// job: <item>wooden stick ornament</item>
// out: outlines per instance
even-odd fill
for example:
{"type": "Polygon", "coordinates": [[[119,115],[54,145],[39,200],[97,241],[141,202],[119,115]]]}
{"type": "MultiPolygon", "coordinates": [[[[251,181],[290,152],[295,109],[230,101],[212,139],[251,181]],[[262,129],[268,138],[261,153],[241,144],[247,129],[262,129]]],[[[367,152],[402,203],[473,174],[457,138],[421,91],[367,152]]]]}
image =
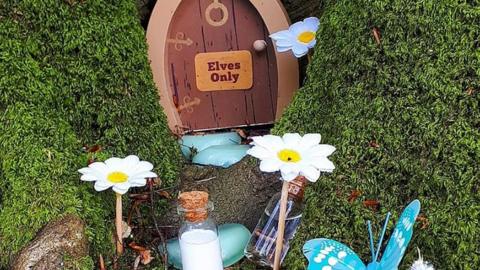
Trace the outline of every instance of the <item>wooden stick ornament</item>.
{"type": "Polygon", "coordinates": [[[94,187],[96,191],[103,191],[110,188],[115,192],[116,203],[115,212],[116,240],[116,245],[117,255],[122,255],[123,251],[123,222],[122,199],[122,195],[126,193],[130,187],[138,187],[145,186],[148,178],[158,177],[152,170],[154,165],[146,161],[141,161],[136,155],[131,155],[124,158],[111,157],[104,162],[95,162],[88,165],[89,166],[78,170],[82,175],[80,179],[83,181],[95,182],[94,187]]]}
{"type": "Polygon", "coordinates": [[[288,197],[288,189],[289,185],[287,181],[283,181],[281,196],[280,203],[280,208],[278,224],[278,233],[276,241],[276,247],[274,261],[274,269],[277,270],[280,268],[280,263],[283,247],[284,234],[285,230],[286,217],[286,213],[288,197]]]}
{"type": "Polygon", "coordinates": [[[122,219],[122,195],[118,193],[114,193],[116,194],[116,213],[115,217],[116,235],[116,245],[117,255],[119,255],[123,254],[123,240],[122,219]]]}
{"type": "Polygon", "coordinates": [[[319,144],[321,140],[320,134],[306,134],[302,137],[297,133],[286,133],[282,137],[270,135],[252,137],[252,143],[253,147],[247,151],[248,154],[260,159],[260,170],[267,172],[273,172],[280,171],[283,180],[278,221],[273,269],[276,270],[280,269],[284,244],[285,229],[287,214],[287,207],[290,182],[299,177],[303,177],[312,182],[316,182],[320,176],[320,172],[332,172],[336,166],[327,158],[336,150],[334,146],[323,144],[319,144]]]}

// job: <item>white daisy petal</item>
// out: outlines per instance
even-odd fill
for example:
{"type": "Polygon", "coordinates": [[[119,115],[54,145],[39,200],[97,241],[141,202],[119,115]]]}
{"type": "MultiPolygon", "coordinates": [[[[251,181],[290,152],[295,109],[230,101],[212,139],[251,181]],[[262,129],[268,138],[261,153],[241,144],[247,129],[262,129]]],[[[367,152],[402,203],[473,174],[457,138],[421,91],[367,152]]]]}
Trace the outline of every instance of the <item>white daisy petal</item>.
{"type": "Polygon", "coordinates": [[[123,163],[121,158],[114,157],[107,159],[104,163],[110,168],[112,168],[114,170],[121,168],[123,164],[121,163],[123,163]]]}
{"type": "Polygon", "coordinates": [[[144,178],[133,178],[128,182],[130,183],[132,187],[141,187],[146,185],[146,181],[148,181],[144,178]]]}
{"type": "Polygon", "coordinates": [[[96,181],[94,187],[95,190],[101,192],[99,191],[103,191],[113,186],[113,184],[111,184],[105,181],[96,181]]]}
{"type": "Polygon", "coordinates": [[[117,193],[122,194],[122,195],[126,193],[131,186],[129,183],[123,183],[121,184],[117,184],[112,187],[113,191],[115,191],[117,193]]]}
{"type": "Polygon", "coordinates": [[[270,159],[263,159],[260,164],[260,170],[264,172],[274,172],[279,170],[282,165],[282,164],[279,160],[272,158],[268,158],[270,159]]]}
{"type": "Polygon", "coordinates": [[[122,164],[124,170],[129,171],[133,169],[140,161],[138,157],[139,156],[131,155],[123,159],[122,164]]]}
{"type": "Polygon", "coordinates": [[[276,150],[284,148],[284,143],[281,137],[272,135],[267,135],[263,136],[259,136],[253,137],[252,138],[254,145],[257,145],[269,150],[276,150]]]}
{"type": "Polygon", "coordinates": [[[137,172],[149,171],[153,169],[153,164],[149,163],[151,162],[143,161],[141,161],[132,169],[137,172]]]}
{"type": "Polygon", "coordinates": [[[302,137],[297,133],[285,133],[282,138],[287,148],[295,148],[299,143],[302,139],[302,137]]]}
{"type": "Polygon", "coordinates": [[[123,159],[124,164],[128,164],[128,163],[132,164],[136,164],[136,163],[140,162],[140,160],[138,156],[134,155],[131,155],[127,156],[127,157],[123,159]]]}
{"type": "Polygon", "coordinates": [[[314,48],[317,42],[316,38],[315,40],[314,38],[310,43],[307,44],[307,48],[312,49],[310,48],[314,48]]]}
{"type": "Polygon", "coordinates": [[[280,52],[285,52],[291,50],[292,50],[292,46],[288,46],[290,47],[277,47],[277,51],[280,52]]]}
{"type": "Polygon", "coordinates": [[[95,163],[91,163],[88,167],[93,170],[94,170],[99,173],[107,173],[109,169],[107,165],[105,163],[101,162],[93,162],[95,163]]]}
{"type": "Polygon", "coordinates": [[[282,163],[280,170],[286,173],[294,173],[298,175],[300,171],[300,167],[299,164],[295,163],[291,163],[283,162],[282,163]]]}
{"type": "Polygon", "coordinates": [[[152,178],[157,177],[157,174],[153,172],[149,171],[143,172],[142,172],[135,174],[129,176],[132,178],[144,178],[142,179],[148,178],[152,178]]]}
{"type": "Polygon", "coordinates": [[[312,158],[311,159],[311,165],[315,167],[321,171],[326,172],[331,172],[335,169],[335,165],[329,160],[325,157],[314,157],[312,158]]]}
{"type": "Polygon", "coordinates": [[[285,40],[281,39],[276,42],[276,46],[279,47],[289,47],[291,48],[293,44],[294,43],[290,40],[286,39],[285,40]]]}
{"type": "Polygon", "coordinates": [[[294,54],[297,58],[299,58],[307,54],[308,52],[308,47],[306,45],[302,44],[301,44],[297,42],[297,44],[293,45],[292,50],[294,54]]]}
{"type": "Polygon", "coordinates": [[[310,31],[315,32],[317,32],[318,29],[320,24],[319,19],[315,17],[310,17],[303,20],[305,28],[310,31]]]}
{"type": "Polygon", "coordinates": [[[302,149],[303,150],[307,150],[307,149],[319,144],[321,140],[321,135],[317,133],[318,134],[305,134],[302,138],[300,142],[300,146],[302,149]]]}
{"type": "Polygon", "coordinates": [[[336,149],[334,146],[324,144],[320,144],[315,146],[310,149],[309,148],[308,155],[311,157],[326,157],[332,154],[336,149]]]}
{"type": "Polygon", "coordinates": [[[281,171],[282,179],[285,181],[289,182],[295,179],[298,175],[298,173],[292,173],[294,172],[287,173],[282,170],[281,171]]]}
{"type": "Polygon", "coordinates": [[[271,38],[274,40],[279,40],[284,39],[288,40],[292,38],[292,35],[289,30],[285,30],[281,31],[271,34],[270,37],[271,38]]]}
{"type": "Polygon", "coordinates": [[[88,167],[85,167],[80,169],[79,168],[78,172],[83,174],[87,174],[92,173],[92,169],[88,167]]]}
{"type": "Polygon", "coordinates": [[[107,173],[108,173],[108,169],[104,163],[102,162],[97,162],[90,164],[89,167],[83,168],[79,170],[78,171],[84,175],[90,175],[88,176],[83,177],[82,175],[81,180],[85,181],[89,181],[100,180],[104,179],[107,173]]]}
{"type": "Polygon", "coordinates": [[[309,30],[304,23],[305,22],[297,22],[293,24],[289,27],[290,34],[291,32],[295,37],[302,33],[302,32],[309,31],[309,30]]]}
{"type": "Polygon", "coordinates": [[[248,154],[255,157],[259,159],[264,159],[273,157],[273,153],[263,147],[259,146],[255,146],[247,150],[247,155],[248,154]]]}
{"type": "Polygon", "coordinates": [[[98,176],[99,175],[91,174],[83,174],[80,179],[83,181],[95,181],[100,180],[98,176]]]}
{"type": "Polygon", "coordinates": [[[301,173],[304,176],[310,181],[312,182],[316,182],[319,179],[320,175],[320,171],[314,167],[312,166],[306,166],[302,168],[301,173]]]}

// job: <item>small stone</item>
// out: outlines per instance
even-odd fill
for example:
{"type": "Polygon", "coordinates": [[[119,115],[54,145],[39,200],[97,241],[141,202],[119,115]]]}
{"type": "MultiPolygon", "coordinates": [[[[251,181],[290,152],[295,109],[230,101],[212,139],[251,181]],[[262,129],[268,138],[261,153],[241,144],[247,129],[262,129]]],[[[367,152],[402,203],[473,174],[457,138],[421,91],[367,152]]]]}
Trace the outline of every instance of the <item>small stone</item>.
{"type": "Polygon", "coordinates": [[[122,221],[122,238],[127,238],[131,235],[132,229],[127,223],[128,222],[122,221]]]}
{"type": "Polygon", "coordinates": [[[47,270],[64,269],[63,264],[63,259],[66,255],[73,260],[82,258],[88,256],[88,241],[85,232],[85,223],[77,216],[70,214],[47,224],[44,228],[40,230],[35,238],[17,254],[11,264],[11,270],[47,270]]]}

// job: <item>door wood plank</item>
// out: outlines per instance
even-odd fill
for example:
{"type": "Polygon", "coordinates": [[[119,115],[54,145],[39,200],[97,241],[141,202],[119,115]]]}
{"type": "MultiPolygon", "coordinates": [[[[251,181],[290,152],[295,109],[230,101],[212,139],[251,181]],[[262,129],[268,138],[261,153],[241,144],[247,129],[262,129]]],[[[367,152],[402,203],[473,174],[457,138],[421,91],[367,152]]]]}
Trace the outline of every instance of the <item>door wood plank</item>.
{"type": "MultiPolygon", "coordinates": [[[[248,115],[245,102],[245,92],[241,90],[233,90],[231,91],[215,91],[211,93],[212,95],[213,105],[215,109],[215,116],[220,127],[230,127],[248,124],[247,119],[242,119],[244,115],[248,115]]],[[[224,25],[219,27],[210,25],[205,18],[201,21],[204,29],[204,35],[206,42],[206,52],[212,52],[238,50],[238,46],[236,36],[234,20],[233,5],[232,0],[221,0],[221,3],[228,9],[228,19],[224,25]]],[[[211,13],[212,20],[219,21],[222,19],[222,12],[218,9],[214,9],[211,13]]],[[[201,8],[204,12],[209,5],[213,3],[213,0],[200,0],[201,4],[201,8]]],[[[253,117],[250,122],[253,122],[253,117]]]]}
{"type": "Polygon", "coordinates": [[[169,66],[174,68],[170,71],[172,79],[170,84],[173,88],[175,81],[177,90],[174,94],[174,99],[177,103],[177,108],[181,109],[179,113],[185,127],[191,130],[211,128],[217,128],[218,126],[213,110],[213,104],[212,97],[210,92],[201,92],[196,88],[195,67],[194,59],[196,54],[206,52],[205,43],[202,31],[200,2],[197,0],[184,0],[180,5],[176,12],[171,25],[172,25],[169,35],[170,39],[176,39],[179,33],[184,33],[183,40],[191,40],[191,45],[184,44],[180,47],[174,43],[169,42],[167,47],[169,66]]]}
{"type": "MultiPolygon", "coordinates": [[[[261,52],[256,52],[253,48],[253,43],[257,40],[264,40],[268,42],[270,39],[265,39],[264,23],[260,15],[254,7],[248,1],[240,0],[233,0],[235,12],[236,26],[236,30],[239,48],[250,50],[252,54],[254,70],[254,84],[251,90],[245,92],[246,95],[248,111],[254,113],[254,123],[272,123],[275,118],[275,111],[272,105],[273,92],[271,86],[269,75],[268,50],[273,50],[273,46],[268,46],[267,49],[261,52]]],[[[276,74],[276,66],[272,69],[276,74]]]]}

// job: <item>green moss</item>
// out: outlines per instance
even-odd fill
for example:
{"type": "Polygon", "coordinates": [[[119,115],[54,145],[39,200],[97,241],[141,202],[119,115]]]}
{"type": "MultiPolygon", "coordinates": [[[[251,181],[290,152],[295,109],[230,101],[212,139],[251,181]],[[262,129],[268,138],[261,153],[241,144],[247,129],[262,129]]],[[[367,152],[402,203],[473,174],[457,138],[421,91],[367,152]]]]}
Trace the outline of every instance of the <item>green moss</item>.
{"type": "Polygon", "coordinates": [[[66,256],[64,258],[64,268],[70,270],[88,270],[95,269],[95,264],[91,257],[85,257],[77,259],[74,259],[70,257],[66,256]]]}
{"type": "Polygon", "coordinates": [[[6,264],[11,256],[20,248],[33,238],[38,230],[50,220],[67,213],[75,213],[82,217],[88,224],[88,235],[90,240],[95,243],[95,249],[105,251],[111,248],[111,213],[102,197],[92,192],[88,185],[79,185],[79,175],[74,168],[80,168],[86,164],[85,154],[81,152],[81,145],[68,123],[54,113],[49,113],[45,109],[28,106],[24,104],[17,104],[8,108],[0,119],[2,124],[0,128],[1,175],[0,188],[3,194],[0,215],[0,256],[2,264],[6,264]]]}
{"type": "Polygon", "coordinates": [[[292,23],[303,20],[304,18],[312,16],[319,16],[323,8],[324,1],[314,0],[282,0],[282,2],[292,22],[292,23]]]}
{"type": "Polygon", "coordinates": [[[304,222],[287,260],[287,269],[304,269],[301,247],[305,240],[316,237],[327,237],[337,239],[351,245],[365,260],[369,259],[365,219],[372,219],[379,225],[387,210],[392,210],[395,218],[410,200],[418,197],[422,203],[422,211],[429,223],[425,229],[419,223],[401,269],[406,269],[416,256],[416,247],[440,269],[476,269],[480,263],[478,248],[480,241],[480,185],[480,107],[480,54],[478,38],[480,34],[480,7],[476,1],[412,1],[407,4],[403,1],[346,1],[325,1],[314,59],[309,68],[307,85],[301,89],[275,129],[278,135],[287,131],[320,132],[323,136],[323,141],[339,148],[332,158],[337,166],[333,175],[323,177],[308,190],[304,222]],[[378,199],[381,204],[380,212],[372,212],[362,205],[363,199],[378,199]],[[346,200],[354,189],[362,190],[362,195],[352,204],[346,200]],[[377,45],[371,33],[374,26],[381,31],[381,45],[377,45]]]}
{"type": "Polygon", "coordinates": [[[7,4],[4,13],[6,17],[1,21],[0,32],[7,40],[1,44],[2,58],[6,60],[2,67],[7,72],[0,80],[0,88],[4,89],[0,95],[0,104],[22,101],[32,104],[47,104],[64,113],[65,118],[72,126],[82,143],[89,144],[99,143],[115,155],[127,155],[133,153],[154,163],[163,180],[170,183],[177,177],[180,160],[177,147],[166,124],[166,119],[158,102],[157,90],[154,85],[147,56],[144,32],[137,20],[135,2],[130,0],[114,1],[66,1],[60,4],[52,0],[47,1],[31,0],[7,4]]]}
{"type": "Polygon", "coordinates": [[[138,21],[134,0],[106,1],[64,1],[44,0],[8,1],[0,2],[0,108],[0,266],[5,265],[11,256],[29,241],[40,227],[50,220],[65,213],[77,213],[88,222],[88,233],[94,249],[104,250],[110,248],[110,227],[113,208],[111,194],[97,195],[90,183],[80,183],[76,170],[86,165],[87,156],[81,151],[83,145],[101,144],[103,149],[101,157],[135,154],[155,164],[155,170],[166,184],[171,184],[176,180],[181,161],[178,148],[167,126],[166,119],[159,104],[147,57],[144,33],[138,21]]]}

